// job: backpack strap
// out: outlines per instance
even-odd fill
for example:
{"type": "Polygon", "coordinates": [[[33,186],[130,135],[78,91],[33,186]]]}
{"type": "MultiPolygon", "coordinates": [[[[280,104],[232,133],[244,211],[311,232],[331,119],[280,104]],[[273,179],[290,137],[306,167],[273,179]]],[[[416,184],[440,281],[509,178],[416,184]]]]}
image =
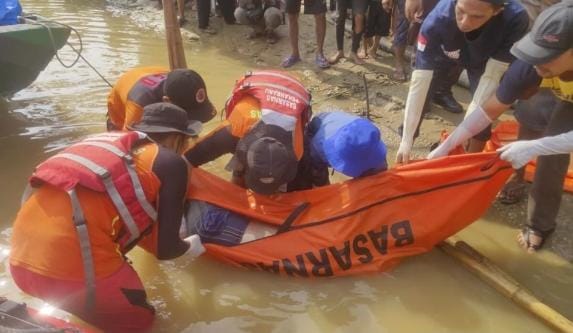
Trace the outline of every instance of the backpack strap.
{"type": "Polygon", "coordinates": [[[95,301],[96,295],[95,290],[96,286],[95,281],[95,267],[91,249],[91,245],[85,218],[75,189],[73,189],[67,192],[71,200],[73,216],[73,221],[79,240],[86,285],[86,304],[85,304],[87,312],[90,312],[95,306],[95,301]]]}

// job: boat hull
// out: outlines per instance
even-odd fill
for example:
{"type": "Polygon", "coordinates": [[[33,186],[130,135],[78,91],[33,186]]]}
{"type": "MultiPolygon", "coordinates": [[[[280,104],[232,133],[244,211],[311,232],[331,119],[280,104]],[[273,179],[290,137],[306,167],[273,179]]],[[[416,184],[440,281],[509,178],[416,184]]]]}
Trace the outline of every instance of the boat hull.
{"type": "Polygon", "coordinates": [[[63,47],[69,37],[70,29],[60,25],[43,21],[39,18],[36,20],[26,19],[27,23],[0,27],[0,95],[6,96],[14,93],[30,85],[37,77],[41,71],[45,69],[55,54],[56,51],[63,47]],[[53,40],[50,36],[48,29],[50,29],[53,40]]]}

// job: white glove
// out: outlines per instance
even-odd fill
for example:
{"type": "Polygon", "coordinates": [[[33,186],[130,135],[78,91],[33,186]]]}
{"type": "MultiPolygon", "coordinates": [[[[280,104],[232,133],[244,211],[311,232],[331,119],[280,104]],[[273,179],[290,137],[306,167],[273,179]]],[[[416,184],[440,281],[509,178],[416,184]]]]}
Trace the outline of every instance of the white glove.
{"type": "Polygon", "coordinates": [[[203,246],[199,236],[200,235],[194,234],[184,239],[184,241],[188,242],[190,245],[189,249],[184,253],[184,256],[189,256],[187,257],[195,258],[199,256],[205,252],[206,250],[203,246]]]}
{"type": "Polygon", "coordinates": [[[503,62],[490,58],[487,62],[484,72],[481,76],[477,87],[474,93],[470,104],[465,115],[466,118],[481,105],[484,105],[485,101],[494,94],[499,85],[501,78],[509,66],[509,63],[503,62]]]}
{"type": "Polygon", "coordinates": [[[500,148],[496,151],[501,152],[500,158],[511,163],[514,169],[518,169],[526,165],[529,161],[538,156],[543,155],[566,154],[573,152],[573,131],[555,136],[545,137],[537,140],[523,141],[519,141],[511,143],[500,148]]]}
{"type": "Polygon", "coordinates": [[[405,164],[409,163],[409,159],[411,151],[411,148],[413,144],[412,142],[408,142],[404,140],[402,140],[400,144],[397,152],[396,161],[398,163],[403,163],[405,164]]]}
{"type": "Polygon", "coordinates": [[[406,103],[404,115],[402,139],[398,151],[396,158],[396,162],[401,163],[408,163],[411,149],[413,144],[415,131],[421,119],[423,108],[429,89],[433,74],[433,70],[413,70],[411,77],[410,86],[406,103]]]}
{"type": "Polygon", "coordinates": [[[477,134],[487,127],[492,121],[485,112],[482,107],[478,107],[475,112],[472,113],[466,118],[460,124],[444,142],[442,143],[427,156],[427,159],[432,159],[448,155],[448,153],[456,147],[463,143],[477,134]]]}

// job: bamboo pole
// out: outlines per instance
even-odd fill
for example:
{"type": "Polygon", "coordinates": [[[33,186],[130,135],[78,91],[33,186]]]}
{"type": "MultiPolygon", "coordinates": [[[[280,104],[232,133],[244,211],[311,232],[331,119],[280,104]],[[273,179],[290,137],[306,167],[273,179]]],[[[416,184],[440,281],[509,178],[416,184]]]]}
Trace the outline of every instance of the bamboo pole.
{"type": "Polygon", "coordinates": [[[437,246],[447,254],[459,260],[464,266],[477,275],[484,281],[524,309],[530,312],[554,329],[560,332],[573,333],[573,323],[565,317],[539,300],[534,295],[496,265],[465,242],[464,242],[451,237],[437,246]]]}
{"type": "Polygon", "coordinates": [[[179,68],[187,68],[183,46],[181,34],[175,10],[175,4],[173,0],[163,0],[164,16],[165,28],[167,44],[169,62],[171,70],[179,68]]]}

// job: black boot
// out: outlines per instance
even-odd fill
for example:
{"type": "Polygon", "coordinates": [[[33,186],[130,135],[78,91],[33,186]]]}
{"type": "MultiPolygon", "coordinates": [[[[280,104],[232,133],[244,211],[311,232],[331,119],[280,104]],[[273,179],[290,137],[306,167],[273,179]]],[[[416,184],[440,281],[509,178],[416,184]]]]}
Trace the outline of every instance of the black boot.
{"type": "Polygon", "coordinates": [[[462,106],[455,99],[451,93],[439,93],[435,92],[433,99],[433,102],[438,105],[445,109],[446,111],[457,114],[463,112],[464,110],[462,106]]]}

